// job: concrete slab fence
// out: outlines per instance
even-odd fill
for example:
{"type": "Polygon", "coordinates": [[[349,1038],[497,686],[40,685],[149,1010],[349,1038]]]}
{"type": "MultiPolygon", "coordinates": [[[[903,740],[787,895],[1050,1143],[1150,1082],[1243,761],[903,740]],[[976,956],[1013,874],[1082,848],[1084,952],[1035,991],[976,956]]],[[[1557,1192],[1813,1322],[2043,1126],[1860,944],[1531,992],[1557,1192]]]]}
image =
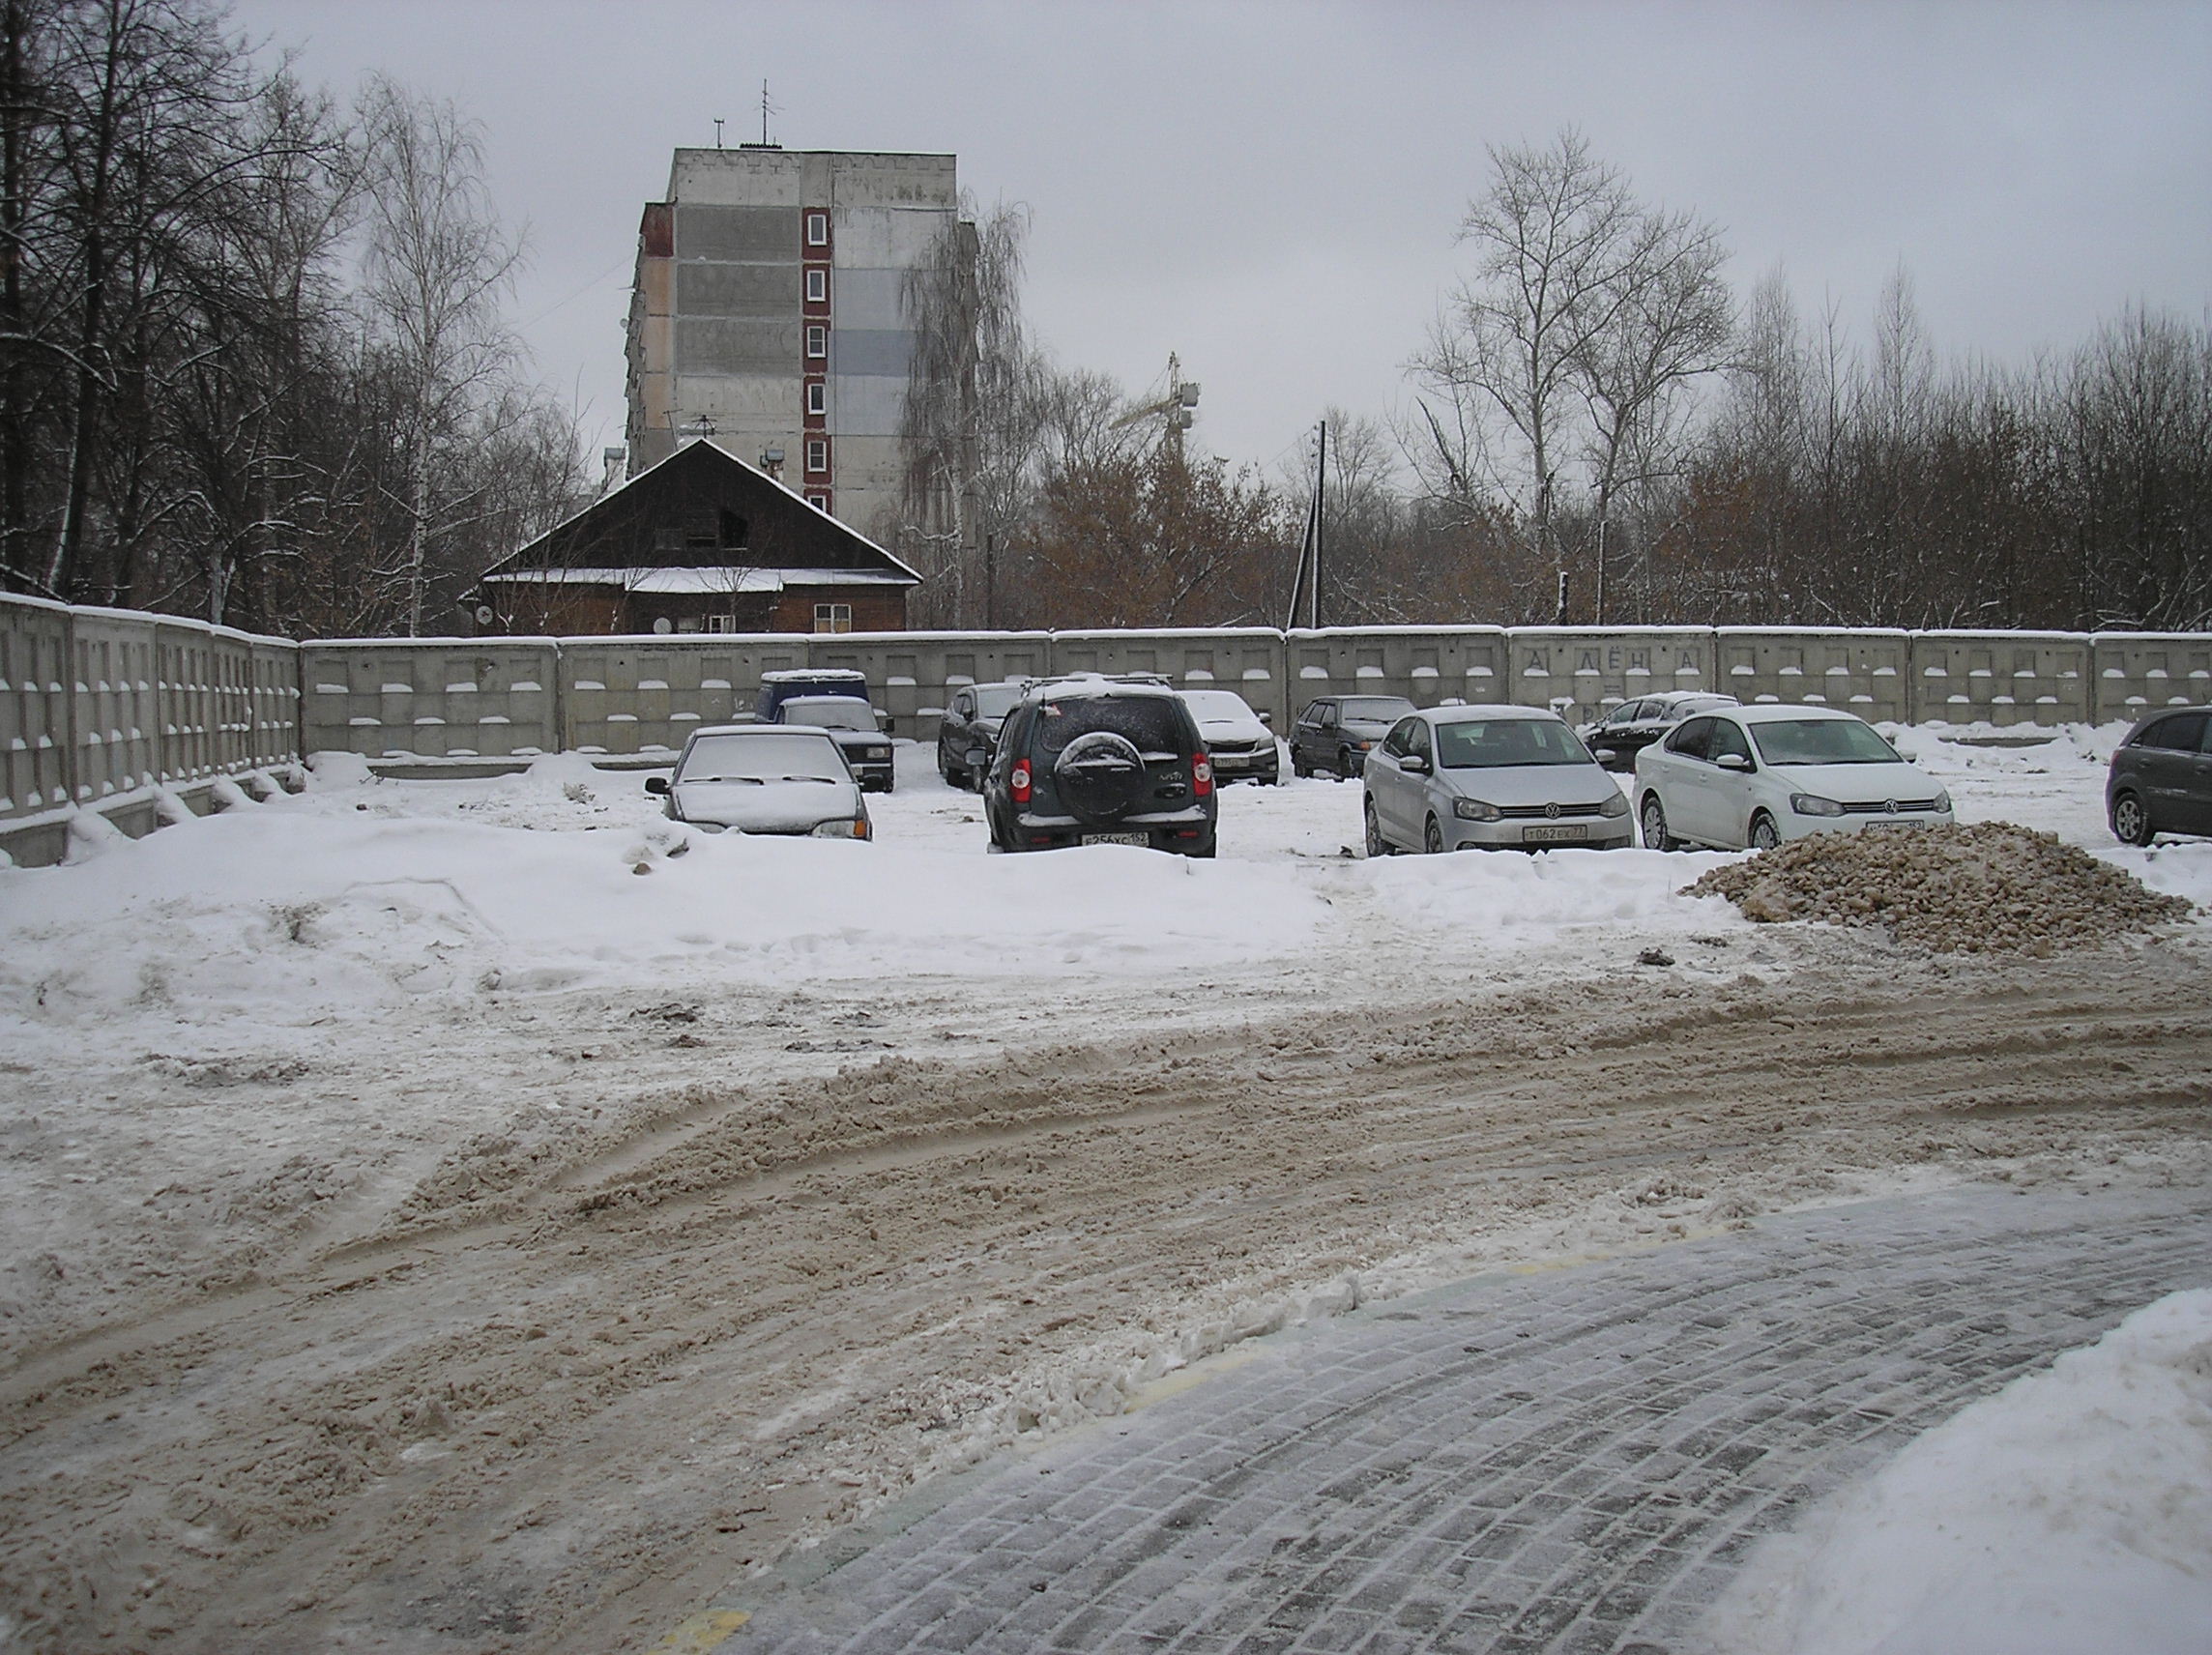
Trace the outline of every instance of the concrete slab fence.
{"type": "Polygon", "coordinates": [[[387,760],[479,766],[566,750],[641,761],[673,754],[692,727],[748,715],[763,673],[808,665],[864,671],[899,735],[930,741],[949,691],[965,683],[1068,672],[1158,672],[1180,685],[1234,688],[1283,729],[1318,694],[1392,693],[1425,707],[1450,702],[1549,706],[1574,721],[1658,689],[1720,689],[1744,701],[1835,706],[1877,721],[2056,725],[2132,719],[2163,706],[2212,702],[2212,634],[2068,633],[1798,628],[1393,626],[1278,631],[1267,628],[893,634],[284,640],[177,618],[0,596],[0,848],[24,864],[59,859],[73,812],[92,808],[132,834],[158,826],[167,796],[197,811],[212,807],[218,779],[259,773],[333,749],[387,760]]]}

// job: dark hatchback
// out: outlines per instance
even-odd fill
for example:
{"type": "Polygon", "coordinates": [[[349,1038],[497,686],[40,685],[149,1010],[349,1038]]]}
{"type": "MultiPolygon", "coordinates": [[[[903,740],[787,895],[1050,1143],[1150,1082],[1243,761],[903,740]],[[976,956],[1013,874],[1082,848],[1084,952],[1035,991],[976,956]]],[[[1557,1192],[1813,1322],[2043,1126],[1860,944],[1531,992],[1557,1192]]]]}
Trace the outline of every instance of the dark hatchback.
{"type": "Polygon", "coordinates": [[[946,783],[959,788],[979,787],[1004,718],[1022,695],[1024,686],[1020,682],[1004,681],[962,685],[954,689],[942,715],[938,740],[938,769],[946,783]]]}
{"type": "Polygon", "coordinates": [[[1158,683],[1083,677],[1033,685],[1005,718],[982,789],[992,846],[1006,853],[1096,844],[1125,844],[1210,858],[1215,852],[1218,802],[1209,759],[1190,711],[1173,689],[1158,683]]]}
{"type": "Polygon", "coordinates": [[[2109,822],[2117,840],[2132,845],[2147,845],[2160,832],[2212,836],[2212,708],[2168,709],[2139,720],[2109,763],[2107,792],[2109,822]]]}

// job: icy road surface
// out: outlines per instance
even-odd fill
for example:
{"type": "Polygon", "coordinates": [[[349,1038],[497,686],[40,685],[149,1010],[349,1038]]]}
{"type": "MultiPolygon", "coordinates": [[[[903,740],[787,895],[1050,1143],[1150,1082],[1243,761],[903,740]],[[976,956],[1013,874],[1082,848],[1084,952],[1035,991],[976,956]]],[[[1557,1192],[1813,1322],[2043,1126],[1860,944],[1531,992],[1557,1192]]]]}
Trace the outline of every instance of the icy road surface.
{"type": "MultiPolygon", "coordinates": [[[[1387,1293],[1515,1262],[1644,1246],[1776,1210],[1973,1180],[2197,1186],[2207,1176],[2205,927],[2055,963],[1933,960],[1868,934],[1746,924],[1729,906],[1677,894],[1712,857],[1635,853],[1356,859],[1357,788],[1323,781],[1227,791],[1215,863],[1114,849],[988,857],[975,799],[945,790],[911,745],[872,845],[740,840],[666,824],[631,775],[555,759],[506,782],[378,783],[356,762],[326,765],[309,793],[87,852],[79,865],[0,876],[0,1649],[546,1649],[640,1645],[736,1571],[762,1566],[933,1471],[1116,1408],[1130,1389],[1264,1329],[1387,1293]]],[[[1905,733],[1969,819],[1997,816],[2058,831],[2168,889],[2212,899],[2212,845],[2126,852],[2107,842],[2099,788],[2111,732],[2076,731],[2036,749],[1969,749],[1905,733]]]]}

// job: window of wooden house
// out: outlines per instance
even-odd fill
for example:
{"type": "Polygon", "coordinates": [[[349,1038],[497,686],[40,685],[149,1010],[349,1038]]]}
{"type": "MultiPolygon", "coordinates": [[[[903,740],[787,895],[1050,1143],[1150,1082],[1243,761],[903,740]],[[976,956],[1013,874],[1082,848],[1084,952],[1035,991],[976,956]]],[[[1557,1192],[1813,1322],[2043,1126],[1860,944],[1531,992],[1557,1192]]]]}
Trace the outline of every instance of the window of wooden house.
{"type": "Polygon", "coordinates": [[[749,526],[745,516],[728,508],[721,508],[718,515],[719,546],[726,549],[743,549],[748,543],[749,526]]]}
{"type": "Polygon", "coordinates": [[[817,603],[814,610],[815,616],[814,631],[818,634],[830,633],[849,633],[852,629],[852,612],[850,604],[836,603],[817,603]]]}

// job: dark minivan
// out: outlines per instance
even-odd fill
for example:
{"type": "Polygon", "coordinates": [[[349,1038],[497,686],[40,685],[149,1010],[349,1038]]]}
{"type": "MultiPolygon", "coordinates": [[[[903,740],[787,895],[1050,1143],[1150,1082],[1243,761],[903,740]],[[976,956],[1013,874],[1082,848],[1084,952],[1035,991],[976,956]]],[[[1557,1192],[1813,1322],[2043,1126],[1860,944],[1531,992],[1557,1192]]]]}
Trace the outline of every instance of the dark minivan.
{"type": "Polygon", "coordinates": [[[2107,790],[2109,820],[2115,838],[2129,845],[2147,846],[2159,832],[2212,835],[2212,708],[2168,709],[2140,720],[2113,754],[2109,767],[2107,790]]]}
{"type": "Polygon", "coordinates": [[[1087,676],[1033,685],[1005,717],[982,789],[993,848],[1005,852],[1122,843],[1207,858],[1214,856],[1217,802],[1210,762],[1192,715],[1180,697],[1166,684],[1087,676]]]}

